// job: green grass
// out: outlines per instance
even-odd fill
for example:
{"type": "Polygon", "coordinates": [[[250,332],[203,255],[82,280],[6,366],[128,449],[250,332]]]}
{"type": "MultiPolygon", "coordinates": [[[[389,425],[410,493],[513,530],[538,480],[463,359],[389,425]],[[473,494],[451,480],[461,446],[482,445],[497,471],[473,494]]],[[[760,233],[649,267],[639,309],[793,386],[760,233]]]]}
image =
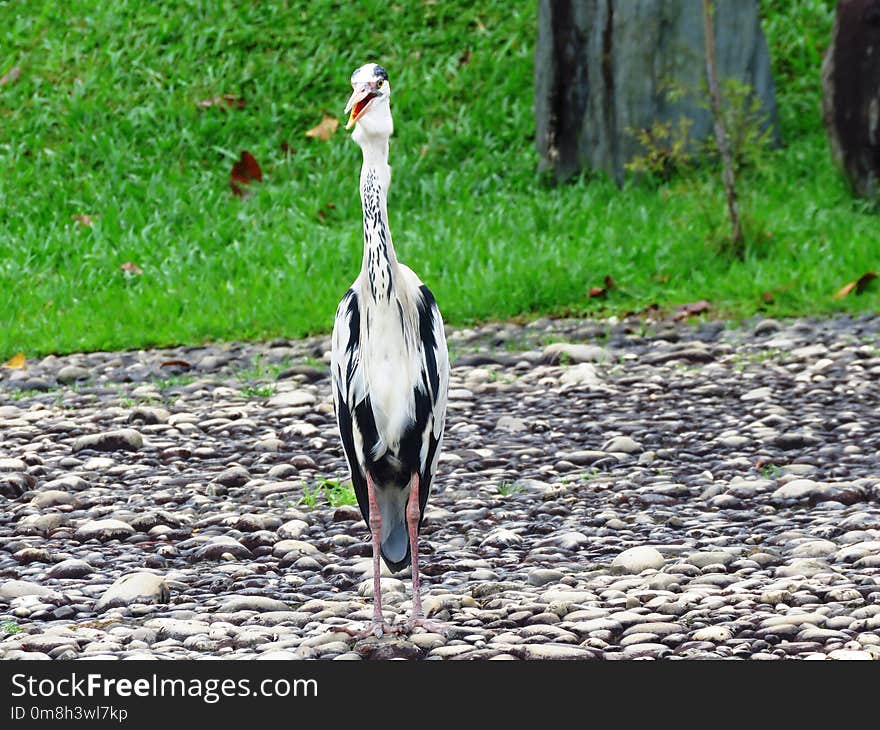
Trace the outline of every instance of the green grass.
{"type": "Polygon", "coordinates": [[[9,391],[8,395],[11,399],[16,401],[21,400],[25,400],[45,395],[48,393],[52,392],[51,389],[47,391],[31,389],[18,389],[9,391]]]}
{"type": "Polygon", "coordinates": [[[162,378],[153,379],[153,383],[158,390],[163,391],[188,385],[196,381],[196,376],[189,374],[180,374],[162,378]]]}
{"type": "Polygon", "coordinates": [[[350,484],[343,484],[336,480],[324,478],[312,486],[304,485],[303,494],[299,501],[300,506],[314,507],[325,503],[331,507],[337,507],[345,505],[356,505],[357,501],[353,488],[350,484]]]}
{"type": "Polygon", "coordinates": [[[13,621],[6,621],[4,622],[0,622],[0,631],[2,631],[8,635],[13,635],[19,633],[24,630],[13,621]]]}
{"type": "Polygon", "coordinates": [[[712,176],[618,189],[600,176],[556,188],[536,174],[532,82],[536,2],[344,3],[316,0],[307,4],[192,0],[176,3],[0,0],[0,76],[13,66],[22,68],[19,80],[0,89],[0,355],[12,355],[303,335],[330,329],[336,304],[359,270],[362,252],[358,193],[359,151],[342,128],[327,142],[304,137],[326,112],[342,119],[350,72],[362,62],[379,59],[390,71],[397,131],[392,143],[391,225],[399,255],[433,288],[447,321],[458,324],[538,313],[600,314],[710,299],[714,315],[783,314],[877,309],[880,283],[838,302],[830,295],[878,263],[880,231],[874,211],[852,199],[831,163],[819,113],[821,55],[829,40],[834,0],[762,0],[785,145],[739,183],[755,245],[740,262],[714,255],[710,243],[725,226],[721,187],[712,176]],[[242,149],[252,151],[266,176],[245,201],[230,194],[227,175],[242,149]],[[243,109],[200,108],[198,101],[229,93],[246,100],[243,109]],[[618,285],[602,302],[584,296],[608,274],[618,285]],[[142,276],[119,269],[126,261],[139,265],[142,276]],[[73,221],[76,214],[93,218],[91,228],[73,221]],[[777,292],[771,305],[763,301],[763,292],[777,292]]]}
{"type": "Polygon", "coordinates": [[[261,355],[257,355],[252,361],[250,367],[241,370],[236,373],[237,379],[243,382],[267,379],[275,379],[284,370],[290,367],[290,362],[286,359],[281,362],[275,363],[267,362],[261,355]]]}
{"type": "Polygon", "coordinates": [[[242,396],[249,398],[268,398],[276,394],[276,388],[273,384],[263,385],[255,385],[249,384],[242,387],[241,392],[242,396]]]}
{"type": "Polygon", "coordinates": [[[508,480],[503,480],[498,486],[498,492],[500,496],[511,496],[519,493],[523,491],[522,485],[508,480]]]}

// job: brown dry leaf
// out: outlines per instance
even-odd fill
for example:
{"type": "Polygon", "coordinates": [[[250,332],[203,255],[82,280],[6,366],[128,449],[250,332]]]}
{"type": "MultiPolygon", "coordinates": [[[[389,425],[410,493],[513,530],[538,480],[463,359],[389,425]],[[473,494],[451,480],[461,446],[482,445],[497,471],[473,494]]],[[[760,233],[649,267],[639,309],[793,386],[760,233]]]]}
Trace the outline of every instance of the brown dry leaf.
{"type": "Polygon", "coordinates": [[[689,316],[707,312],[711,307],[710,303],[704,299],[696,302],[680,305],[676,307],[676,311],[685,316],[689,316]]]}
{"type": "Polygon", "coordinates": [[[877,278],[878,274],[872,270],[862,275],[856,282],[856,294],[861,295],[866,289],[871,281],[877,278]]]}
{"type": "Polygon", "coordinates": [[[833,299],[838,300],[847,296],[855,290],[856,295],[862,294],[873,279],[877,278],[877,273],[873,271],[868,271],[856,280],[849,283],[842,287],[838,292],[833,295],[833,299]]]}
{"type": "Polygon", "coordinates": [[[123,271],[127,273],[139,276],[143,274],[143,270],[136,264],[130,261],[121,264],[119,268],[123,271]]]}
{"type": "Polygon", "coordinates": [[[230,94],[218,96],[197,102],[197,106],[204,108],[217,107],[224,111],[233,108],[241,109],[245,107],[245,100],[230,94]]]}
{"type": "Polygon", "coordinates": [[[326,141],[330,139],[340,124],[338,120],[325,114],[319,124],[311,129],[305,132],[306,137],[317,138],[326,141]]]}
{"type": "Polygon", "coordinates": [[[93,223],[93,217],[87,214],[73,214],[70,218],[78,224],[85,227],[92,227],[93,223]]]}
{"type": "Polygon", "coordinates": [[[245,191],[242,185],[249,185],[252,180],[262,181],[263,177],[260,167],[253,155],[249,151],[242,151],[240,160],[234,164],[230,173],[229,183],[233,193],[240,197],[244,196],[245,191]]]}
{"type": "Polygon", "coordinates": [[[317,215],[318,219],[323,223],[327,221],[329,213],[330,211],[336,208],[335,203],[329,201],[322,208],[318,210],[317,215]]]}
{"type": "Polygon", "coordinates": [[[14,66],[4,75],[0,79],[0,86],[13,83],[19,79],[20,75],[20,67],[14,66]]]}
{"type": "Polygon", "coordinates": [[[603,286],[594,286],[589,289],[588,294],[588,298],[604,298],[609,290],[616,289],[616,283],[610,275],[606,275],[603,280],[603,286]]]}
{"type": "Polygon", "coordinates": [[[188,370],[192,368],[192,364],[186,361],[178,359],[173,359],[161,363],[160,367],[178,367],[183,368],[188,370]]]}
{"type": "Polygon", "coordinates": [[[782,294],[795,287],[798,281],[796,280],[789,283],[771,290],[762,292],[760,295],[762,300],[767,303],[772,303],[777,295],[782,294]]]}
{"type": "Polygon", "coordinates": [[[9,360],[4,363],[2,367],[12,369],[20,369],[25,366],[26,360],[24,353],[20,352],[11,357],[9,360]]]}

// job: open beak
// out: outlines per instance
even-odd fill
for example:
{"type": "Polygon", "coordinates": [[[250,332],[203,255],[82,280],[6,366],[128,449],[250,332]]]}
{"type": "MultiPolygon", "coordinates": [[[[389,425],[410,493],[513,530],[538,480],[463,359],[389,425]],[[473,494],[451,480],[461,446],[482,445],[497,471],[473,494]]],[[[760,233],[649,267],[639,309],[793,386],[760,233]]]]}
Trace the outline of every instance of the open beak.
{"type": "Polygon", "coordinates": [[[373,99],[380,95],[369,82],[356,86],[345,108],[345,113],[350,112],[350,116],[345,128],[350,129],[364,113],[373,99]]]}

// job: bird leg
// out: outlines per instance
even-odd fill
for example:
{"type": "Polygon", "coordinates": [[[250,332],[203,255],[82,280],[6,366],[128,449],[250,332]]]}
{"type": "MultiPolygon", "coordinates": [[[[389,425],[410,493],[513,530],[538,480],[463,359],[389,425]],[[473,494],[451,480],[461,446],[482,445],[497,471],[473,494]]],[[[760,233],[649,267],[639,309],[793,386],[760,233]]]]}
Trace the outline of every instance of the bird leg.
{"type": "Polygon", "coordinates": [[[412,585],[413,597],[412,617],[408,624],[410,629],[419,626],[429,631],[446,634],[447,628],[439,622],[431,621],[426,618],[421,604],[420,587],[418,540],[418,528],[421,515],[420,508],[420,479],[418,473],[414,473],[411,479],[409,496],[406,511],[407,522],[411,554],[412,585]]]}
{"type": "Polygon", "coordinates": [[[369,509],[369,525],[372,537],[373,557],[373,616],[370,626],[364,630],[355,631],[340,627],[338,629],[358,638],[364,638],[373,633],[378,639],[385,633],[394,633],[398,630],[385,622],[382,610],[380,549],[382,520],[375,493],[375,489],[371,475],[367,470],[367,477],[369,509]]]}

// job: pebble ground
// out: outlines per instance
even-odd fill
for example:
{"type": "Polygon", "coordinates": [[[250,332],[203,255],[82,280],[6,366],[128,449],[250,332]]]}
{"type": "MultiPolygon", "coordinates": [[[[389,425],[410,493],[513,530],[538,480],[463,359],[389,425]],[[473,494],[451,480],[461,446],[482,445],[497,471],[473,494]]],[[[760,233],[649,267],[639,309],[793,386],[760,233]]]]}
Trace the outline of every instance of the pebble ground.
{"type": "MultiPolygon", "coordinates": [[[[357,659],[394,657],[436,659],[880,659],[880,316],[789,321],[751,320],[735,327],[713,322],[544,320],[449,331],[452,371],[447,430],[436,491],[429,504],[421,543],[425,610],[449,629],[358,640],[336,629],[363,625],[371,616],[371,564],[367,528],[347,497],[345,468],[330,401],[326,338],[55,357],[0,371],[0,659],[357,659]]],[[[403,623],[411,605],[406,573],[382,579],[387,621],[403,623]]]]}

